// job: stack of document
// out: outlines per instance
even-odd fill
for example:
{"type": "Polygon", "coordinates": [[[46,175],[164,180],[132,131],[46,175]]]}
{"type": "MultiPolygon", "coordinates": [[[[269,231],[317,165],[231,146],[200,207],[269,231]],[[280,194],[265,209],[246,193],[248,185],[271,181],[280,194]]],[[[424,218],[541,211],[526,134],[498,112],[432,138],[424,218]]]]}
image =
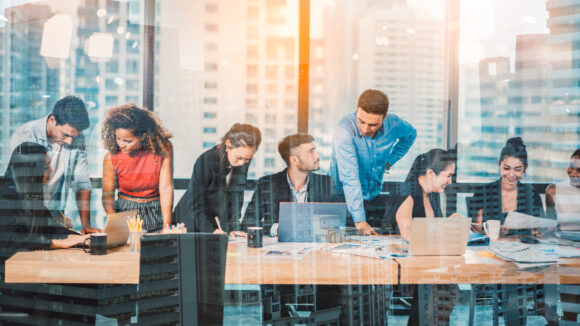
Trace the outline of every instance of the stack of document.
{"type": "Polygon", "coordinates": [[[489,248],[495,255],[504,259],[518,263],[555,263],[559,260],[558,248],[554,246],[537,244],[537,245],[521,243],[522,242],[502,241],[496,241],[491,243],[489,248]]]}

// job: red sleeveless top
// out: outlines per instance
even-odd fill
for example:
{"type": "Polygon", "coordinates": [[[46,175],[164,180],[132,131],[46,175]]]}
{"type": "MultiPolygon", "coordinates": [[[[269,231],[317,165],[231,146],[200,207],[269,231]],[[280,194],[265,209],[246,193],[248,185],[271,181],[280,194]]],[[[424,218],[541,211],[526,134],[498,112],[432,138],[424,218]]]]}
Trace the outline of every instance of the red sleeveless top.
{"type": "Polygon", "coordinates": [[[110,155],[113,166],[117,176],[118,190],[128,195],[141,198],[149,198],[159,196],[159,179],[161,167],[163,160],[163,156],[155,155],[149,151],[140,151],[130,154],[121,152],[110,155]]]}

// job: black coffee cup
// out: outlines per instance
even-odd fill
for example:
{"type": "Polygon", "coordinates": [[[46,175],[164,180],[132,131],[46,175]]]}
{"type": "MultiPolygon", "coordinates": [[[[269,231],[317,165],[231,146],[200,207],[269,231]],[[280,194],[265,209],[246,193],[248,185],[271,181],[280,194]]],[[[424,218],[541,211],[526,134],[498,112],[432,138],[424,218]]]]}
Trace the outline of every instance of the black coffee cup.
{"type": "Polygon", "coordinates": [[[88,248],[84,248],[84,251],[93,255],[105,255],[107,252],[107,233],[95,233],[91,234],[89,238],[85,239],[84,244],[88,246],[88,248]]]}
{"type": "Polygon", "coordinates": [[[262,246],[263,232],[263,228],[261,227],[248,227],[247,231],[248,243],[248,247],[255,248],[261,248],[262,246]]]}

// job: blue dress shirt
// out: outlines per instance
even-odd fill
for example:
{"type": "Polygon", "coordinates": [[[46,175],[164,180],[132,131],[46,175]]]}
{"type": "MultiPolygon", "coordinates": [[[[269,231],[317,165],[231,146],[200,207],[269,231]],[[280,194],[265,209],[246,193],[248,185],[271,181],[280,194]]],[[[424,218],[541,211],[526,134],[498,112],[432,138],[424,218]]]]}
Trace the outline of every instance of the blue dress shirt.
{"type": "Polygon", "coordinates": [[[415,141],[417,133],[413,126],[394,114],[388,114],[374,137],[363,137],[358,129],[355,112],[346,116],[340,120],[334,131],[333,138],[330,173],[337,187],[338,192],[345,195],[346,203],[355,223],[366,221],[363,200],[371,200],[381,192],[384,174],[387,163],[392,166],[406,154],[415,141]]]}

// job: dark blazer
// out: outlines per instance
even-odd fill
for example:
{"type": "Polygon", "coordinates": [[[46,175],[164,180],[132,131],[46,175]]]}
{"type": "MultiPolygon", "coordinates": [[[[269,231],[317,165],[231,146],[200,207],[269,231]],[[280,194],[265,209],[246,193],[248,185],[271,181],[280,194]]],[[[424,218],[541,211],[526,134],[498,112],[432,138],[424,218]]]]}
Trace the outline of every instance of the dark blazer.
{"type": "MultiPolygon", "coordinates": [[[[483,222],[491,219],[500,220],[503,225],[507,213],[502,212],[501,179],[492,182],[481,187],[476,190],[473,197],[468,201],[469,205],[469,213],[474,219],[476,214],[481,208],[484,211],[483,222]]],[[[540,196],[530,185],[524,184],[518,182],[517,208],[516,211],[522,213],[534,216],[541,217],[545,216],[542,202],[540,196]]]]}
{"type": "Polygon", "coordinates": [[[227,232],[240,229],[241,210],[243,205],[244,191],[246,187],[248,167],[249,163],[239,167],[230,167],[226,157],[219,154],[219,148],[215,146],[202,154],[195,162],[191,179],[187,189],[174,210],[174,218],[176,222],[184,222],[190,232],[214,232],[218,227],[214,217],[219,217],[222,229],[227,232]],[[231,169],[232,173],[230,184],[226,185],[226,178],[231,169]]]}
{"type": "MultiPolygon", "coordinates": [[[[292,202],[292,196],[291,190],[287,180],[287,169],[275,174],[262,177],[258,181],[257,188],[245,212],[243,220],[244,227],[251,226],[263,226],[267,235],[272,224],[279,222],[279,210],[280,202],[292,202]]],[[[337,195],[332,184],[332,177],[313,173],[310,173],[307,187],[308,202],[344,202],[344,196],[337,195]]]]}

